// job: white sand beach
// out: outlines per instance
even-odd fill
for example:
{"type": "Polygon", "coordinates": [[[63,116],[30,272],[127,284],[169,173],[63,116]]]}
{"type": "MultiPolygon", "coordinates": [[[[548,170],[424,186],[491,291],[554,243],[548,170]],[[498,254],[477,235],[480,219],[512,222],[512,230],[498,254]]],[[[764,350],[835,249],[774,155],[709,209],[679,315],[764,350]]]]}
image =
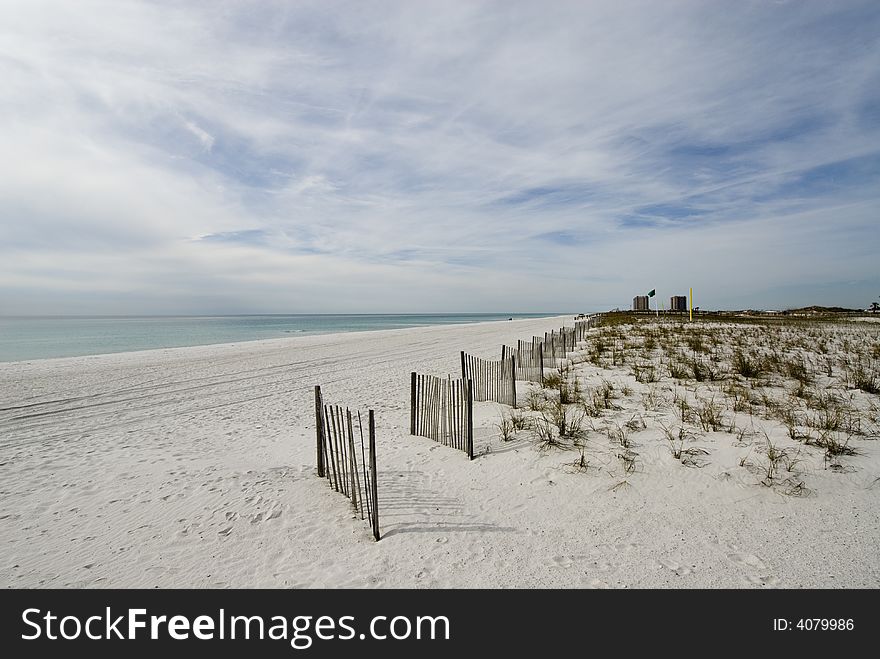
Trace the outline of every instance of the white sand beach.
{"type": "MultiPolygon", "coordinates": [[[[739,464],[751,449],[721,432],[702,433],[696,443],[706,450],[703,468],[688,468],[672,456],[658,426],[665,417],[640,406],[648,387],[629,378],[632,394],[621,398],[613,416],[598,420],[586,440],[592,468],[583,473],[566,467],[578,454],[570,450],[540,451],[527,431],[504,443],[495,427],[504,407],[494,403],[475,403],[475,458],[409,433],[409,372],[458,375],[460,350],[496,360],[503,345],[573,323],[569,317],[316,336],[86,357],[0,364],[0,585],[7,587],[571,587],[575,588],[694,587],[880,587],[880,446],[869,437],[859,438],[859,455],[846,458],[847,469],[825,470],[820,459],[807,459],[800,474],[809,494],[794,496],[760,484],[759,477],[739,464]],[[316,475],[313,385],[322,384],[325,401],[376,412],[381,539],[376,543],[347,500],[316,475]],[[598,427],[613,418],[623,423],[639,412],[648,428],[632,433],[638,467],[628,474],[598,427]]],[[[588,387],[609,376],[584,363],[578,372],[588,387]]],[[[653,385],[661,396],[668,381],[653,385]]]]}

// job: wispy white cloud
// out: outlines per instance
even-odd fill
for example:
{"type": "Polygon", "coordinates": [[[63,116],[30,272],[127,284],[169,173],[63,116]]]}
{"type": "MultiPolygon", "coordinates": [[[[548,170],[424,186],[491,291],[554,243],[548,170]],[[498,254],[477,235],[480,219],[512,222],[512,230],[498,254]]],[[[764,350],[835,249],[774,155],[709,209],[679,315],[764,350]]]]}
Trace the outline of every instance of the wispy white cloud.
{"type": "Polygon", "coordinates": [[[84,0],[77,3],[8,0],[0,9],[0,71],[6,87],[0,117],[0,313],[269,311],[560,310],[623,305],[645,287],[676,294],[691,284],[705,295],[705,305],[867,304],[880,281],[875,262],[880,243],[876,221],[880,184],[880,15],[872,3],[742,3],[565,2],[182,3],[84,0]]]}

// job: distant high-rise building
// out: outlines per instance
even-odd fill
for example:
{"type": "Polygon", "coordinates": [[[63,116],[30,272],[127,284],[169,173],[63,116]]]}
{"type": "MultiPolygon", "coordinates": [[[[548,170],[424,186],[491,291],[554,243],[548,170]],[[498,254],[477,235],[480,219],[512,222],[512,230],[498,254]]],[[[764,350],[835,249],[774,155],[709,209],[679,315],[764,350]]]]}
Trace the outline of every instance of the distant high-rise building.
{"type": "Polygon", "coordinates": [[[672,296],[670,299],[670,310],[675,311],[688,311],[687,296],[672,296]]]}
{"type": "Polygon", "coordinates": [[[633,311],[649,311],[649,298],[646,294],[642,296],[637,296],[633,298],[633,311]]]}

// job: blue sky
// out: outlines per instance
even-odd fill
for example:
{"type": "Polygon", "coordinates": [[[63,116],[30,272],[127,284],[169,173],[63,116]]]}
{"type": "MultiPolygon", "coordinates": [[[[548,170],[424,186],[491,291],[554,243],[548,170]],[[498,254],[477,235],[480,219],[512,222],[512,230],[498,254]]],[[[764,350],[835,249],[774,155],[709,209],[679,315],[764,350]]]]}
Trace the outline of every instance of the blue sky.
{"type": "Polygon", "coordinates": [[[596,310],[628,306],[633,296],[655,288],[662,300],[693,287],[699,306],[781,308],[812,303],[865,307],[880,294],[880,13],[877,2],[451,2],[172,2],[6,0],[0,7],[0,170],[0,314],[517,311],[596,310]]]}

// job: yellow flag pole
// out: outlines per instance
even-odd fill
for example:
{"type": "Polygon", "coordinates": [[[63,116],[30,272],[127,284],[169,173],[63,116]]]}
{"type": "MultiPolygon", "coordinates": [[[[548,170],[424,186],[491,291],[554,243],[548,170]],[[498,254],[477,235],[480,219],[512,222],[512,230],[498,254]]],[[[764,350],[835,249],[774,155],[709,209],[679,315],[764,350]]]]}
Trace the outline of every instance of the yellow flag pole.
{"type": "Polygon", "coordinates": [[[690,291],[690,296],[689,315],[689,319],[691,323],[693,320],[693,289],[691,286],[690,291]]]}

